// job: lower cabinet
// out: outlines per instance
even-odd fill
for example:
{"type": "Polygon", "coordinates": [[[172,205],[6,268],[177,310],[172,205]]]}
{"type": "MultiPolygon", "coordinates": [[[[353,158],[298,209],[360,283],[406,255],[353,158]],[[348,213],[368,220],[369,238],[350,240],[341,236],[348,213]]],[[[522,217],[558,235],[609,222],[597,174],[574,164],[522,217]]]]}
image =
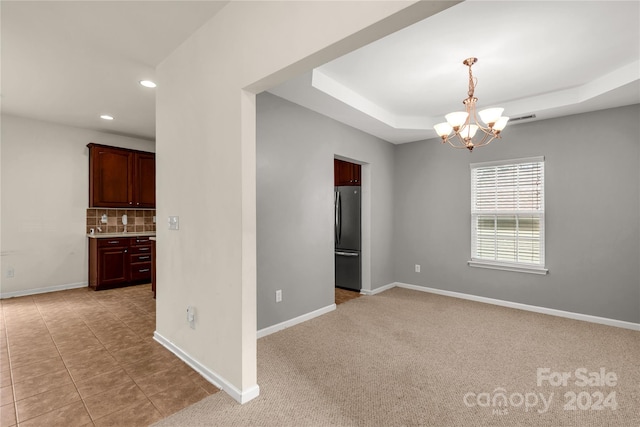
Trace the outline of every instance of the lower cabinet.
{"type": "Polygon", "coordinates": [[[127,246],[123,247],[103,247],[98,250],[98,280],[101,286],[116,285],[127,281],[127,246]]]}
{"type": "Polygon", "coordinates": [[[129,261],[130,281],[135,282],[140,282],[145,281],[149,284],[151,282],[152,272],[152,263],[151,242],[148,237],[130,238],[130,246],[129,261]]]}
{"type": "Polygon", "coordinates": [[[156,246],[156,239],[152,240],[152,270],[151,268],[152,274],[152,287],[153,297],[156,298],[156,246]]]}
{"type": "Polygon", "coordinates": [[[89,238],[89,287],[98,290],[130,285],[134,284],[151,282],[152,271],[151,252],[151,242],[148,237],[127,237],[125,238],[89,238]]]}

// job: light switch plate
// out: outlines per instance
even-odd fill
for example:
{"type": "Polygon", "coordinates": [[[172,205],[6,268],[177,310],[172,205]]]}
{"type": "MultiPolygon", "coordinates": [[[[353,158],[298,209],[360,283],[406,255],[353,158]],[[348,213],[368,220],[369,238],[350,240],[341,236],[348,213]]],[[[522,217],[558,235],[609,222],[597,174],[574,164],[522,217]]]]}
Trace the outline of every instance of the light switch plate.
{"type": "Polygon", "coordinates": [[[169,216],[168,219],[169,226],[169,230],[179,230],[179,217],[177,216],[169,216]]]}

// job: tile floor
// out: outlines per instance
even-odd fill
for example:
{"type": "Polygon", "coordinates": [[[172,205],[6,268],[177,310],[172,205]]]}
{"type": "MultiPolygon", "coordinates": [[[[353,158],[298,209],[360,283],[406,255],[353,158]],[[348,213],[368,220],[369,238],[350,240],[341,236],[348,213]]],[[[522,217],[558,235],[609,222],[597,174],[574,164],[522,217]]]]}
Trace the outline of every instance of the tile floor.
{"type": "Polygon", "coordinates": [[[335,301],[336,305],[338,305],[353,299],[361,296],[360,292],[335,287],[335,301]]]}
{"type": "Polygon", "coordinates": [[[0,300],[0,426],[146,426],[188,406],[219,390],[167,350],[152,339],[155,328],[155,304],[149,284],[95,292],[86,288],[0,300]]]}

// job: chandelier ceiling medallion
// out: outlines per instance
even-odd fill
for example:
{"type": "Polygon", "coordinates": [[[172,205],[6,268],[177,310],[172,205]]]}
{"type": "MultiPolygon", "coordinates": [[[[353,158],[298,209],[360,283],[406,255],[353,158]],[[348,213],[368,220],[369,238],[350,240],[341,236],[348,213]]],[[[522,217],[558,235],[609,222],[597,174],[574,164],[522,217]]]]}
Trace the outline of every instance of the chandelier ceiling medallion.
{"type": "Polygon", "coordinates": [[[465,111],[454,112],[450,113],[445,116],[446,122],[437,124],[433,127],[437,133],[442,139],[443,143],[448,142],[453,148],[465,148],[471,151],[475,148],[487,145],[496,138],[501,138],[501,132],[505,127],[510,117],[502,116],[503,108],[488,108],[477,113],[484,124],[483,126],[476,115],[476,103],[478,99],[474,97],[474,93],[478,78],[474,78],[472,74],[472,65],[477,62],[477,58],[473,57],[464,60],[463,64],[469,67],[469,84],[468,97],[462,101],[465,106],[465,111]]]}

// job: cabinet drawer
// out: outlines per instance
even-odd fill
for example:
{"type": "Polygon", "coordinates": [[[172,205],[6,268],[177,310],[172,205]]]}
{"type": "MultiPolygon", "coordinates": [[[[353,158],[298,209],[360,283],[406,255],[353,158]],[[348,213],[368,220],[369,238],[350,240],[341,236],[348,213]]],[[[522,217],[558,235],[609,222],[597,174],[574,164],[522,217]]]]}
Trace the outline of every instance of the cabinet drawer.
{"type": "Polygon", "coordinates": [[[151,253],[151,244],[147,244],[149,245],[141,246],[131,246],[129,251],[133,254],[146,254],[150,255],[151,253]]]}
{"type": "Polygon", "coordinates": [[[151,262],[151,253],[140,253],[138,254],[131,254],[130,257],[130,261],[132,264],[137,263],[142,263],[151,262]]]}
{"type": "Polygon", "coordinates": [[[150,236],[142,236],[138,237],[134,237],[130,238],[131,240],[131,244],[132,246],[143,245],[150,245],[151,243],[150,236]]]}
{"type": "Polygon", "coordinates": [[[102,239],[97,239],[97,244],[98,248],[113,247],[125,247],[129,246],[129,240],[126,238],[100,238],[102,239]]]}
{"type": "Polygon", "coordinates": [[[151,276],[151,269],[152,267],[151,262],[144,262],[142,263],[131,264],[131,270],[130,268],[131,276],[131,280],[133,281],[146,280],[150,280],[151,276]]]}

